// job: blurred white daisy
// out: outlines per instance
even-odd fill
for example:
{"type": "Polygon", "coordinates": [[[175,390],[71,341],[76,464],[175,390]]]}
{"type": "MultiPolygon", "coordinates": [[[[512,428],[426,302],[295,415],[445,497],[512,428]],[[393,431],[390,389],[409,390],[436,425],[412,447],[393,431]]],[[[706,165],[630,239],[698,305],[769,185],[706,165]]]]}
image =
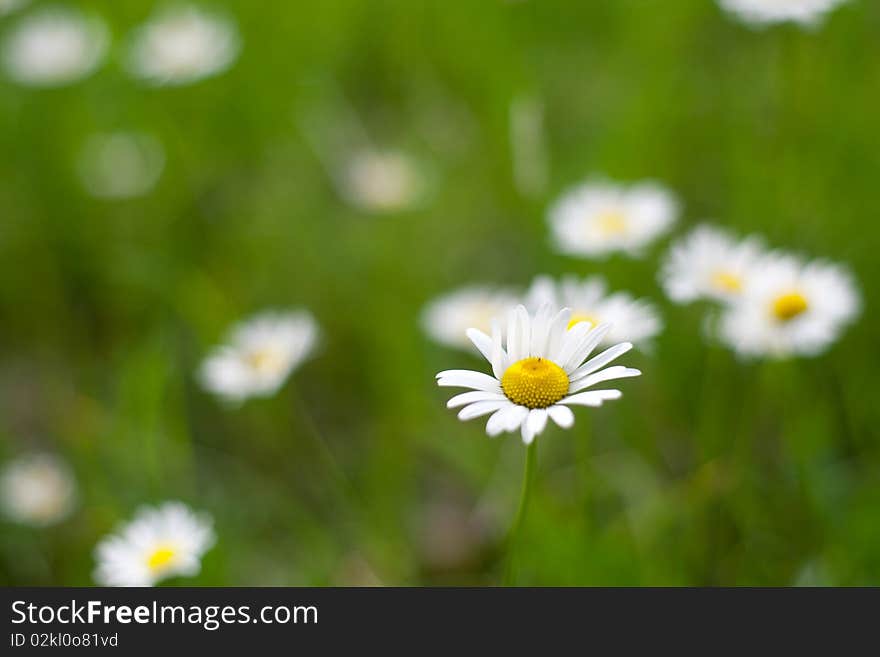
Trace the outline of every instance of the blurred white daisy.
{"type": "Polygon", "coordinates": [[[93,578],[100,586],[152,586],[161,580],[177,576],[194,576],[200,571],[202,555],[216,542],[211,519],[207,514],[197,514],[181,502],[167,502],[157,507],[145,507],[138,510],[133,520],[113,534],[102,539],[95,548],[96,567],[93,578]]]}
{"type": "Polygon", "coordinates": [[[722,316],[718,327],[720,338],[741,355],[781,357],[793,355],[817,355],[832,344],[845,326],[854,320],[860,309],[860,297],[850,274],[845,268],[823,261],[806,262],[792,255],[772,253],[765,257],[743,294],[722,316]]]}
{"type": "Polygon", "coordinates": [[[201,382],[206,389],[231,402],[241,402],[250,397],[265,397],[273,395],[283,385],[290,373],[312,353],[318,336],[318,327],[311,314],[305,311],[271,312],[261,314],[233,328],[225,345],[219,347],[205,359],[200,371],[201,382]]]}
{"type": "Polygon", "coordinates": [[[822,19],[825,14],[847,0],[719,0],[720,5],[726,10],[737,15],[746,22],[757,25],[768,24],[790,21],[804,25],[813,25],[822,19]]]}
{"type": "Polygon", "coordinates": [[[0,0],[0,16],[5,15],[17,10],[27,4],[30,0],[0,0]]]}
{"type": "Polygon", "coordinates": [[[416,205],[422,198],[425,190],[425,184],[418,163],[411,157],[401,152],[391,151],[363,150],[352,155],[345,165],[340,180],[342,194],[349,203],[365,211],[379,213],[400,211],[416,205]]]}
{"type": "Polygon", "coordinates": [[[567,276],[557,282],[547,276],[540,276],[535,278],[526,295],[526,306],[534,311],[546,303],[556,307],[567,307],[571,309],[570,329],[579,322],[588,322],[594,326],[605,324],[612,325],[600,344],[609,345],[621,342],[631,342],[643,346],[660,332],[662,324],[658,311],[650,302],[635,298],[625,292],[608,293],[605,281],[597,276],[580,279],[574,276],[567,276]]]}
{"type": "Polygon", "coordinates": [[[128,71],[134,76],[152,85],[186,85],[224,72],[235,62],[240,50],[240,42],[236,26],[229,18],[203,10],[195,6],[186,5],[167,8],[159,12],[135,31],[129,49],[126,62],[128,71]]]}
{"type": "Polygon", "coordinates": [[[679,212],[679,203],[668,190],[654,183],[645,182],[629,186],[623,186],[608,182],[589,182],[566,192],[549,210],[549,220],[555,246],[561,253],[585,257],[601,256],[615,251],[637,256],[653,241],[668,231],[677,219],[679,212]]]}
{"type": "Polygon", "coordinates": [[[706,225],[702,225],[693,229],[689,234],[672,245],[661,268],[660,280],[669,298],[678,303],[686,303],[702,298],[724,301],[731,301],[740,295],[755,272],[764,253],[764,248],[760,240],[754,237],[738,240],[724,230],[706,225]]]}
{"type": "Polygon", "coordinates": [[[512,291],[486,286],[468,286],[446,294],[430,302],[422,312],[422,325],[427,334],[440,344],[456,348],[472,350],[472,344],[465,332],[470,328],[475,328],[485,333],[491,332],[491,322],[493,318],[506,316],[507,312],[517,305],[518,297],[512,291]]]}
{"type": "Polygon", "coordinates": [[[639,370],[619,366],[604,366],[632,348],[630,343],[617,344],[584,363],[611,327],[606,324],[594,328],[588,322],[580,322],[568,330],[572,312],[567,308],[555,313],[548,304],[531,316],[522,304],[508,313],[506,343],[502,338],[500,322],[494,319],[491,337],[478,329],[469,329],[467,335],[492,366],[492,375],[470,370],[448,370],[437,374],[438,385],[472,389],[449,399],[448,408],[463,407],[457,416],[463,421],[490,414],[486,427],[488,436],[520,430],[524,443],[528,444],[543,431],[549,417],[562,428],[570,428],[575,420],[570,405],[599,406],[605,401],[620,398],[620,390],[586,390],[599,382],[641,375],[639,370]]]}
{"type": "Polygon", "coordinates": [[[95,197],[112,199],[129,198],[144,195],[154,187],[161,175],[165,161],[164,151],[160,142],[150,135],[124,132],[94,135],[88,139],[80,154],[78,168],[81,180],[87,191],[95,197]]]}
{"type": "Polygon", "coordinates": [[[6,517],[20,523],[40,527],[51,525],[67,517],[74,507],[76,498],[76,484],[72,471],[64,462],[49,454],[33,454],[21,457],[5,465],[0,475],[0,504],[6,517]]]}
{"type": "Polygon", "coordinates": [[[19,84],[38,87],[49,87],[65,85],[81,79],[94,72],[102,62],[109,43],[109,33],[102,19],[67,8],[50,6],[38,10],[20,19],[6,39],[3,49],[3,65],[8,75],[19,84]]]}

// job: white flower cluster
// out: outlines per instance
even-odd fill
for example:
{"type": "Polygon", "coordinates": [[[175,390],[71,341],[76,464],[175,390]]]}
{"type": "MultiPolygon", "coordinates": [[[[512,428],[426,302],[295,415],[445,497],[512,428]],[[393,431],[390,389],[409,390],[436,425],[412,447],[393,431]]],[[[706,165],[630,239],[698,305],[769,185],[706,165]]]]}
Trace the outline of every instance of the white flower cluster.
{"type": "Polygon", "coordinates": [[[823,352],[836,340],[842,330],[857,317],[860,307],[860,297],[851,275],[845,267],[822,260],[810,260],[791,254],[765,248],[760,239],[754,237],[738,240],[728,232],[703,224],[671,247],[660,273],[661,282],[672,300],[681,304],[703,298],[720,303],[721,311],[718,321],[711,324],[715,335],[742,356],[759,357],[813,356],[823,352]]]}

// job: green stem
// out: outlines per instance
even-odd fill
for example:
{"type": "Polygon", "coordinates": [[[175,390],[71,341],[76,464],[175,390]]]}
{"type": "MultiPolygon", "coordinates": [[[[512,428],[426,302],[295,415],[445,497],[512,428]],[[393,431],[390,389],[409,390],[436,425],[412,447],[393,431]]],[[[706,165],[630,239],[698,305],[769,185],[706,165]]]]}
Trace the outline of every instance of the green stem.
{"type": "Polygon", "coordinates": [[[516,578],[515,553],[520,533],[524,522],[536,469],[537,440],[533,440],[527,447],[522,488],[518,507],[507,541],[507,562],[503,582],[504,586],[513,586],[516,578]]]}

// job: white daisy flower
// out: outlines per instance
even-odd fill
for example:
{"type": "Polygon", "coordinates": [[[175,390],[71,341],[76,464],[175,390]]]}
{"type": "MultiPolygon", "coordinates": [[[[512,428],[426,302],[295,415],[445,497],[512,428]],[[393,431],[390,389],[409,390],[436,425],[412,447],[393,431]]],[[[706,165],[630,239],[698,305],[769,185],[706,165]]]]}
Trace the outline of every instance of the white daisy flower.
{"type": "Polygon", "coordinates": [[[59,522],[69,515],[75,505],[76,495],[76,483],[72,472],[66,464],[57,458],[48,454],[34,454],[19,458],[5,465],[0,475],[0,503],[5,516],[14,521],[38,527],[44,527],[59,522]]]}
{"type": "Polygon", "coordinates": [[[579,322],[588,322],[594,326],[606,323],[612,325],[600,344],[607,345],[628,342],[644,345],[659,333],[662,328],[662,322],[656,309],[650,302],[635,298],[624,292],[608,294],[605,281],[597,276],[580,279],[574,276],[567,276],[557,282],[547,276],[540,276],[535,278],[526,295],[526,306],[533,311],[546,304],[556,307],[567,307],[571,309],[570,329],[579,322]]]}
{"type": "Polygon", "coordinates": [[[3,64],[8,75],[19,84],[38,87],[49,87],[65,85],[81,79],[93,73],[101,64],[109,43],[109,34],[104,22],[96,17],[63,7],[48,7],[30,14],[19,20],[5,42],[3,52],[3,64]]]}
{"type": "Polygon", "coordinates": [[[584,362],[611,328],[606,324],[593,328],[588,322],[581,322],[568,330],[572,312],[566,308],[554,314],[551,306],[545,305],[532,317],[521,304],[508,314],[505,349],[500,323],[494,319],[491,337],[478,329],[469,329],[467,335],[491,364],[492,375],[470,370],[448,370],[437,374],[438,385],[472,389],[449,399],[447,408],[463,407],[458,416],[462,421],[491,414],[485,428],[489,436],[520,429],[524,443],[529,444],[543,431],[549,417],[562,428],[570,428],[575,420],[570,405],[599,406],[605,401],[620,398],[620,390],[586,390],[599,382],[641,375],[640,370],[619,366],[604,366],[632,348],[630,343],[618,344],[584,362]]]}
{"type": "Polygon", "coordinates": [[[685,303],[704,298],[728,302],[738,297],[754,274],[764,253],[764,247],[760,240],[754,237],[737,240],[727,231],[707,225],[702,225],[693,229],[687,236],[673,244],[668,253],[660,273],[660,281],[670,299],[679,303],[685,303]]]}
{"type": "Polygon", "coordinates": [[[83,185],[90,194],[98,198],[117,199],[137,197],[148,193],[158,181],[165,163],[164,151],[160,142],[150,135],[133,133],[118,132],[116,133],[94,135],[88,139],[79,157],[78,168],[83,185]]]}
{"type": "Polygon", "coordinates": [[[202,556],[216,542],[210,515],[195,513],[182,502],[167,502],[160,506],[140,508],[132,521],[113,534],[102,539],[95,549],[96,568],[93,576],[98,585],[136,587],[153,586],[158,582],[169,577],[197,575],[200,570],[202,556]]]}
{"type": "Polygon", "coordinates": [[[250,397],[267,397],[276,393],[290,375],[313,351],[318,335],[318,326],[311,314],[305,311],[295,311],[280,313],[263,313],[233,328],[225,345],[218,348],[204,360],[200,373],[201,382],[206,389],[231,402],[241,402],[250,397]]]}
{"type": "Polygon", "coordinates": [[[806,262],[791,255],[773,253],[766,256],[741,297],[722,316],[718,327],[720,338],[742,356],[760,356],[783,357],[793,355],[817,355],[831,345],[845,326],[854,320],[860,309],[860,297],[850,274],[845,268],[823,261],[806,262]]]}
{"type": "Polygon", "coordinates": [[[2,16],[13,12],[19,9],[25,5],[30,1],[28,0],[0,0],[0,16],[2,16]]]}
{"type": "Polygon", "coordinates": [[[414,159],[404,153],[393,151],[364,150],[354,154],[345,165],[340,182],[343,195],[348,202],[364,211],[379,213],[400,211],[416,205],[422,198],[425,190],[425,183],[418,165],[414,159]]]}
{"type": "Polygon", "coordinates": [[[739,16],[743,21],[756,25],[779,23],[789,21],[809,26],[814,25],[822,19],[824,15],[847,0],[719,0],[719,4],[726,10],[739,16]]]}
{"type": "Polygon", "coordinates": [[[492,318],[503,317],[518,304],[518,296],[511,291],[487,286],[467,286],[442,296],[430,302],[422,312],[422,325],[427,334],[438,343],[451,347],[471,351],[473,346],[466,333],[469,328],[475,328],[485,333],[490,333],[492,318]]]}
{"type": "Polygon", "coordinates": [[[240,42],[236,26],[230,19],[190,5],[166,8],[136,30],[130,45],[126,62],[127,70],[135,77],[155,86],[189,84],[223,73],[235,62],[240,50],[240,42]]]}
{"type": "Polygon", "coordinates": [[[669,191],[655,183],[645,182],[629,186],[623,186],[608,182],[589,182],[567,192],[550,209],[549,216],[554,244],[560,252],[574,256],[591,257],[601,256],[617,251],[637,257],[650,243],[669,230],[677,219],[679,212],[679,203],[669,191]]]}

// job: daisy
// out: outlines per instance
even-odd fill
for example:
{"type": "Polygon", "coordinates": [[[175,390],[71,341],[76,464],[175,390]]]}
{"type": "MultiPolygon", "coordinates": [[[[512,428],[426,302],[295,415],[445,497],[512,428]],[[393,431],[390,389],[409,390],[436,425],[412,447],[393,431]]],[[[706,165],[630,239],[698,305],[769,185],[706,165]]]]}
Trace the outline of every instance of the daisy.
{"type": "Polygon", "coordinates": [[[217,348],[203,363],[200,373],[201,382],[206,389],[231,402],[241,402],[250,397],[267,397],[273,395],[283,385],[290,373],[312,353],[318,336],[318,327],[311,314],[305,311],[294,311],[281,313],[263,313],[233,328],[225,345],[217,348]]]}
{"type": "Polygon", "coordinates": [[[443,345],[455,348],[472,350],[473,346],[465,332],[470,328],[476,328],[485,333],[491,333],[491,322],[493,318],[506,315],[508,311],[517,305],[519,299],[512,291],[485,286],[467,286],[442,296],[430,302],[422,313],[422,326],[431,338],[443,345]]]}
{"type": "Polygon", "coordinates": [[[177,576],[195,576],[200,570],[200,558],[216,542],[211,518],[204,514],[197,514],[181,502],[167,502],[155,508],[145,507],[140,509],[131,522],[120,528],[118,532],[102,539],[95,548],[96,567],[93,578],[100,586],[152,586],[161,580],[177,576]]]}
{"type": "Polygon", "coordinates": [[[87,141],[80,155],[78,166],[82,182],[88,192],[98,198],[118,199],[136,197],[148,193],[155,185],[161,175],[165,160],[164,151],[159,141],[149,135],[123,132],[94,135],[87,141]]]}
{"type": "Polygon", "coordinates": [[[670,299],[679,303],[685,303],[704,298],[728,302],[739,296],[756,270],[765,250],[759,238],[751,237],[739,241],[726,231],[712,226],[702,225],[695,228],[684,238],[673,244],[668,253],[660,273],[661,283],[670,299]]]}
{"type": "Polygon", "coordinates": [[[835,8],[847,0],[719,0],[719,4],[726,10],[739,16],[743,21],[756,25],[771,24],[789,21],[809,26],[818,23],[826,13],[835,8]]]}
{"type": "Polygon", "coordinates": [[[75,506],[76,490],[76,483],[70,468],[57,458],[48,454],[35,454],[19,458],[7,464],[0,473],[0,502],[5,516],[19,523],[42,527],[57,523],[67,517],[75,506]]]}
{"type": "Polygon", "coordinates": [[[772,253],[764,259],[741,298],[722,315],[719,325],[719,337],[741,355],[781,357],[793,355],[817,355],[830,346],[845,326],[854,320],[860,309],[859,294],[850,274],[845,268],[823,261],[806,262],[792,255],[772,253]]]}
{"type": "Polygon", "coordinates": [[[3,52],[3,63],[7,73],[12,79],[21,84],[38,87],[49,87],[65,85],[81,79],[94,72],[102,62],[109,43],[109,33],[103,21],[94,16],[84,14],[74,10],[60,7],[49,7],[37,11],[19,20],[6,41],[3,52]]]}
{"type": "Polygon", "coordinates": [[[569,328],[580,322],[586,321],[595,326],[605,323],[612,325],[600,344],[611,345],[621,342],[645,343],[658,334],[663,327],[658,312],[652,304],[644,300],[636,299],[626,292],[607,293],[606,283],[601,277],[595,276],[582,279],[572,276],[565,277],[557,282],[546,276],[538,276],[533,282],[526,294],[526,306],[534,310],[547,303],[555,307],[569,307],[572,313],[569,328]]]}
{"type": "Polygon", "coordinates": [[[239,55],[240,44],[237,28],[231,20],[193,6],[179,6],[162,10],[136,31],[131,42],[126,62],[127,69],[135,77],[155,86],[172,85],[185,85],[225,72],[234,62],[239,55]]]}
{"type": "Polygon", "coordinates": [[[365,211],[378,213],[399,211],[415,205],[422,199],[425,186],[418,166],[414,159],[404,153],[393,151],[364,150],[354,154],[346,164],[342,173],[341,186],[343,195],[349,203],[365,211]]]}
{"type": "Polygon", "coordinates": [[[631,343],[621,343],[584,362],[610,329],[610,325],[604,324],[594,328],[587,322],[578,323],[570,329],[571,311],[566,308],[554,314],[550,305],[544,306],[532,317],[521,304],[508,314],[505,349],[499,321],[493,320],[491,336],[476,329],[467,330],[467,335],[491,364],[492,375],[470,370],[448,370],[437,374],[438,385],[472,389],[449,399],[447,408],[463,407],[457,416],[463,421],[490,414],[485,430],[490,437],[520,429],[524,443],[529,444],[543,431],[549,417],[562,428],[570,428],[575,420],[570,405],[599,406],[605,401],[620,398],[620,390],[585,390],[599,382],[641,375],[640,370],[617,366],[602,368],[633,347],[631,343]]]}
{"type": "Polygon", "coordinates": [[[670,229],[679,214],[679,203],[669,191],[657,184],[646,182],[626,187],[608,182],[589,182],[569,191],[549,209],[549,218],[553,240],[558,251],[570,255],[588,257],[602,256],[617,251],[638,257],[646,246],[670,229]]]}

